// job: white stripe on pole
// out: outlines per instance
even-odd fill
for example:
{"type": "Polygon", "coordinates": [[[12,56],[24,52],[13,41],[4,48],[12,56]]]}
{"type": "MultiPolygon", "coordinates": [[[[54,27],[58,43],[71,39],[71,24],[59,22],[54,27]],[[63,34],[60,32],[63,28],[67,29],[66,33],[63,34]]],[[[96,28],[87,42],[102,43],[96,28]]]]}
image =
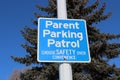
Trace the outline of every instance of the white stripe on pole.
{"type": "MultiPolygon", "coordinates": [[[[60,80],[72,80],[72,69],[70,64],[66,63],[63,63],[59,65],[59,76],[60,80]]],[[[57,14],[58,18],[67,19],[67,13],[66,4],[66,0],[57,0],[57,14]]]]}
{"type": "Polygon", "coordinates": [[[66,4],[66,0],[57,0],[57,14],[58,18],[62,18],[67,19],[67,15],[66,4]]]}
{"type": "Polygon", "coordinates": [[[67,63],[63,63],[59,65],[59,79],[62,80],[72,80],[72,72],[71,65],[67,63]]]}

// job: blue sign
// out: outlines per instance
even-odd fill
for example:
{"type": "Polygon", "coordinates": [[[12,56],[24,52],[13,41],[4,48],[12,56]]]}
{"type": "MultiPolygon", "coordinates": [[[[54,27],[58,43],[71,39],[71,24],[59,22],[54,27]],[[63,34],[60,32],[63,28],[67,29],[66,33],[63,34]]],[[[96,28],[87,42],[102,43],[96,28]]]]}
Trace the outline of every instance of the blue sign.
{"type": "Polygon", "coordinates": [[[38,21],[38,45],[37,58],[39,62],[82,62],[84,63],[89,62],[91,61],[90,56],[88,41],[86,25],[86,21],[82,19],[79,20],[75,19],[64,19],[48,18],[39,18],[38,21]]]}

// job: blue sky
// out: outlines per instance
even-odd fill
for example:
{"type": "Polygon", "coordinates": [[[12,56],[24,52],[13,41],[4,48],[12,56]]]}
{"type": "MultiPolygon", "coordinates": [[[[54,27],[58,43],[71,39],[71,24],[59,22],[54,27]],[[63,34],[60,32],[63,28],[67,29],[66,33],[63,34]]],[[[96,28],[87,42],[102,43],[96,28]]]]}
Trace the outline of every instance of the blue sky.
{"type": "MultiPolygon", "coordinates": [[[[25,41],[22,36],[20,32],[24,27],[25,25],[32,26],[33,26],[31,19],[33,19],[35,18],[33,13],[37,11],[38,11],[35,6],[37,4],[45,5],[47,4],[47,0],[0,0],[0,66],[1,64],[0,73],[0,80],[9,80],[9,77],[14,70],[17,69],[21,69],[25,67],[25,65],[21,64],[18,63],[13,61],[10,57],[11,55],[18,56],[22,56],[26,55],[26,53],[24,49],[21,46],[22,43],[25,43],[25,41]]],[[[113,13],[110,19],[104,21],[97,25],[98,27],[102,32],[111,33],[117,34],[120,33],[120,19],[119,21],[120,15],[119,16],[120,12],[120,0],[101,0],[101,2],[105,1],[107,3],[107,7],[106,12],[109,11],[111,11],[113,13]]],[[[119,56],[119,58],[111,60],[110,63],[110,64],[115,63],[117,64],[117,67],[120,67],[120,62],[119,64],[120,58],[119,56]]],[[[114,40],[115,43],[115,41],[120,42],[120,38],[119,40],[114,40]]],[[[96,0],[90,0],[91,2],[96,0]]]]}

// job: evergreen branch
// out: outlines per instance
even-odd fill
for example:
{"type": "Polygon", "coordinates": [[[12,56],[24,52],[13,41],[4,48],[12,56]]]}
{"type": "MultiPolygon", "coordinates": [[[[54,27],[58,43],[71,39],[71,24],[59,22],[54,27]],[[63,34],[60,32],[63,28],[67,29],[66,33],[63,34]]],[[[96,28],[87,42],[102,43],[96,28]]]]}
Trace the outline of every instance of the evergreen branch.
{"type": "Polygon", "coordinates": [[[41,11],[48,12],[48,11],[52,9],[48,7],[39,6],[41,5],[36,5],[36,7],[41,11]]]}
{"type": "Polygon", "coordinates": [[[96,1],[96,2],[91,5],[87,7],[82,10],[80,10],[81,17],[82,16],[86,16],[90,14],[97,8],[99,4],[99,0],[96,1]]]}
{"type": "Polygon", "coordinates": [[[25,52],[27,52],[33,57],[38,56],[36,55],[37,53],[37,48],[36,47],[32,47],[25,44],[21,46],[27,51],[25,52]]]}
{"type": "Polygon", "coordinates": [[[91,25],[94,23],[97,23],[110,17],[111,15],[111,13],[106,14],[108,15],[103,15],[104,9],[105,11],[106,4],[104,3],[102,7],[98,10],[94,12],[92,12],[94,13],[90,15],[85,18],[90,26],[91,25]]]}
{"type": "Polygon", "coordinates": [[[35,17],[38,18],[51,18],[51,15],[41,15],[37,13],[34,13],[35,17]]]}
{"type": "Polygon", "coordinates": [[[120,34],[115,35],[117,34],[111,34],[107,33],[109,34],[103,34],[106,38],[104,39],[109,40],[116,39],[120,38],[120,34]]]}
{"type": "Polygon", "coordinates": [[[12,59],[17,62],[24,64],[26,64],[26,66],[28,66],[34,63],[38,63],[34,61],[33,58],[27,55],[26,57],[17,57],[11,56],[12,59]]]}
{"type": "Polygon", "coordinates": [[[35,6],[41,11],[42,11],[46,12],[49,16],[50,15],[55,12],[57,13],[57,7],[55,3],[55,1],[51,0],[49,0],[49,6],[48,7],[44,7],[39,5],[35,6]]]}
{"type": "Polygon", "coordinates": [[[101,13],[96,12],[96,15],[95,13],[92,15],[86,17],[85,20],[87,21],[88,25],[92,25],[93,23],[97,23],[103,20],[108,19],[111,15],[111,13],[109,13],[106,15],[98,15],[101,13]]]}
{"type": "MultiPolygon", "coordinates": [[[[86,66],[87,69],[88,67],[90,71],[89,71],[92,75],[93,80],[95,79],[96,80],[102,79],[103,80],[107,80],[105,79],[110,77],[112,76],[110,75],[115,76],[117,75],[113,75],[113,71],[114,73],[116,70],[116,68],[108,65],[108,64],[104,62],[99,62],[99,64],[97,60],[93,58],[90,64],[88,65],[90,66],[86,66]],[[95,66],[94,68],[92,67],[95,66]],[[104,67],[104,68],[103,69],[103,67],[104,67]],[[97,73],[97,74],[96,75],[96,73],[97,73]],[[99,77],[98,78],[98,76],[99,76],[99,77]]],[[[118,72],[119,71],[117,71],[117,72],[118,72]]]]}
{"type": "Polygon", "coordinates": [[[79,13],[83,10],[83,9],[86,4],[87,4],[88,0],[78,1],[80,0],[72,0],[68,1],[69,4],[73,4],[71,5],[67,5],[67,8],[68,12],[67,10],[68,16],[68,18],[74,19],[72,18],[76,19],[80,19],[82,14],[79,13]]]}
{"type": "Polygon", "coordinates": [[[29,28],[26,26],[23,31],[21,31],[22,36],[23,34],[24,39],[25,39],[30,43],[35,46],[37,46],[37,29],[33,29],[29,28]],[[36,35],[36,36],[35,37],[35,35],[36,35]]]}

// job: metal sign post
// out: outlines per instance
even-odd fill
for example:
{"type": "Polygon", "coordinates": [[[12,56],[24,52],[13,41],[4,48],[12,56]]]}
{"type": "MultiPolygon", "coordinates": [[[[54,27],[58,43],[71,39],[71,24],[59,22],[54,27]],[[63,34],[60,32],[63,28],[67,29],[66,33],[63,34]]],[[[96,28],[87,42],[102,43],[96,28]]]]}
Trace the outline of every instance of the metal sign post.
{"type": "MultiPolygon", "coordinates": [[[[63,63],[59,65],[59,76],[60,80],[72,80],[72,72],[71,65],[68,63],[63,63]]],[[[66,4],[66,0],[57,0],[57,12],[58,18],[67,19],[67,15],[66,4]]]]}

